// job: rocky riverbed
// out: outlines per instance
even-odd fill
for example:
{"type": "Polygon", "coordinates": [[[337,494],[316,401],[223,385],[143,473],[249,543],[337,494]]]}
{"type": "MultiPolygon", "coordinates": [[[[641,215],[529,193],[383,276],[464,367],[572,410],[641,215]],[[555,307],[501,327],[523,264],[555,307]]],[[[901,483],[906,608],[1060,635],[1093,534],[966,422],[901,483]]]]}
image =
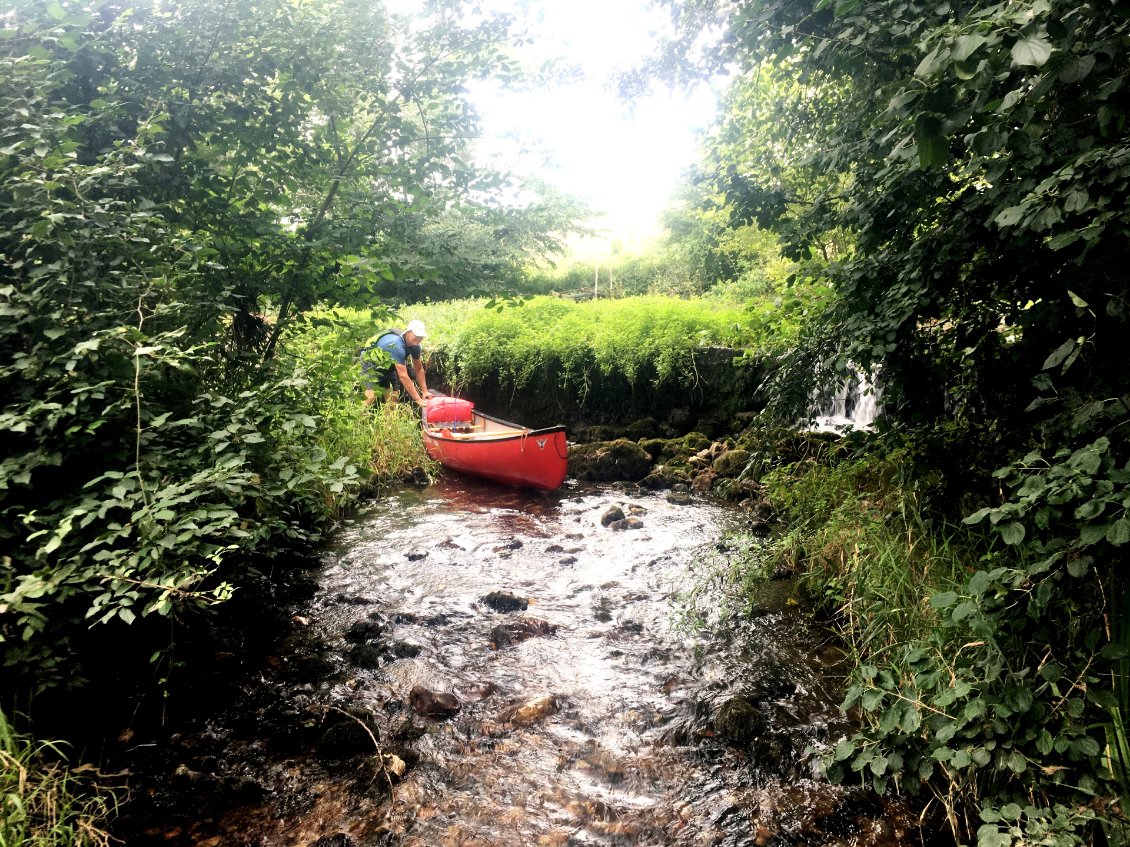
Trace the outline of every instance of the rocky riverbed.
{"type": "Polygon", "coordinates": [[[886,845],[918,843],[922,836],[907,811],[861,788],[830,786],[818,778],[817,754],[850,729],[838,709],[837,654],[794,606],[789,579],[769,580],[752,604],[728,609],[710,588],[717,574],[736,565],[756,541],[757,514],[694,491],[571,481],[556,495],[531,494],[460,479],[384,495],[344,527],[310,572],[308,586],[287,607],[288,635],[258,659],[217,655],[216,662],[241,666],[197,719],[131,751],[134,791],[119,833],[128,844],[336,847],[479,845],[886,845]]]}

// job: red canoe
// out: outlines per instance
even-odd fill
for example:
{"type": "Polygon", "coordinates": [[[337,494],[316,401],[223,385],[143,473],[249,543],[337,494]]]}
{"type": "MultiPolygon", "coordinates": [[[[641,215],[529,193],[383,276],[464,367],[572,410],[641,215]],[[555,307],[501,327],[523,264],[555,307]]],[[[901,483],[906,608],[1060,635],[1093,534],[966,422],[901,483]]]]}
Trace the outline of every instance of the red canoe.
{"type": "Polygon", "coordinates": [[[424,413],[423,438],[428,454],[447,468],[510,485],[552,491],[560,487],[567,472],[567,446],[564,426],[536,429],[524,427],[475,411],[470,401],[447,397],[430,398],[424,413]]]}

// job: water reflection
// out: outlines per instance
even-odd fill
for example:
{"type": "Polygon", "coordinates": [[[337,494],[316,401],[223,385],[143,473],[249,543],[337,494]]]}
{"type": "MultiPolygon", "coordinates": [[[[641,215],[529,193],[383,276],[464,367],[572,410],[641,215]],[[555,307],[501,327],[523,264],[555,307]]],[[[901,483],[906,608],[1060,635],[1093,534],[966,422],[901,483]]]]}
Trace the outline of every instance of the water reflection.
{"type": "Polygon", "coordinates": [[[828,786],[814,778],[812,748],[832,743],[847,729],[815,641],[788,602],[788,585],[768,585],[751,614],[723,629],[697,630],[681,624],[683,598],[726,560],[719,543],[743,525],[740,513],[709,500],[673,505],[661,493],[572,483],[554,494],[540,494],[451,478],[429,488],[400,491],[381,498],[342,529],[323,557],[314,598],[294,612],[298,625],[289,642],[245,687],[246,699],[177,746],[178,770],[198,775],[185,785],[191,803],[206,780],[217,797],[188,811],[197,818],[184,827],[153,826],[154,841],[130,840],[131,845],[273,847],[520,847],[821,845],[883,847],[918,841],[904,812],[865,792],[828,786]],[[640,528],[615,530],[601,519],[612,505],[639,519],[640,528]],[[241,779],[255,788],[246,799],[228,796],[241,779]],[[395,785],[376,765],[381,760],[403,773],[395,785]]]}
{"type": "Polygon", "coordinates": [[[386,823],[397,844],[427,847],[444,844],[759,844],[750,804],[759,785],[755,738],[719,739],[713,724],[714,712],[741,693],[778,748],[757,754],[776,757],[767,770],[804,780],[810,767],[801,750],[840,718],[822,681],[806,665],[807,647],[790,643],[797,631],[784,604],[766,610],[747,633],[757,636],[730,643],[677,627],[676,602],[719,539],[738,526],[739,516],[719,504],[672,505],[661,494],[579,486],[545,495],[452,479],[421,492],[404,492],[385,498],[343,534],[325,566],[315,617],[327,640],[341,639],[360,619],[377,617],[390,625],[381,638],[418,647],[419,653],[370,668],[347,668],[349,685],[338,682],[333,696],[363,703],[378,713],[404,715],[418,727],[420,764],[399,789],[386,823]],[[419,687],[458,698],[459,712],[439,719],[412,714],[410,694],[419,687]],[[619,532],[603,526],[601,516],[612,503],[641,518],[643,528],[619,532]],[[499,625],[516,627],[515,620],[545,623],[538,635],[497,644],[499,625]],[[528,603],[524,611],[499,612],[483,601],[493,591],[528,603]],[[791,719],[792,727],[767,728],[779,714],[791,719]],[[760,693],[742,688],[751,674],[760,693]]]}

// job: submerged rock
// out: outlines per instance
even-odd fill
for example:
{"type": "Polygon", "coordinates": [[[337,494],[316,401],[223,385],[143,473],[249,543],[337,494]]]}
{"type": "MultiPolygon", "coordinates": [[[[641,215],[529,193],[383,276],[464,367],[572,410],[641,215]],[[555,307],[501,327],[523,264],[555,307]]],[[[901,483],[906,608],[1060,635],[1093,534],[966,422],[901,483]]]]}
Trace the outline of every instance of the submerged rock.
{"type": "Polygon", "coordinates": [[[641,529],[644,525],[642,521],[638,517],[632,516],[623,519],[614,521],[608,524],[609,528],[617,531],[641,529]]]}
{"type": "Polygon", "coordinates": [[[666,498],[669,503],[682,506],[689,505],[694,501],[691,495],[685,488],[678,488],[669,492],[666,498]]]}
{"type": "Polygon", "coordinates": [[[342,759],[360,755],[373,755],[376,751],[376,739],[380,733],[380,729],[373,716],[363,709],[352,707],[342,711],[331,709],[326,712],[322,733],[317,742],[318,753],[324,758],[342,759]]]}
{"type": "Polygon", "coordinates": [[[516,611],[525,611],[528,607],[528,601],[511,593],[498,591],[492,591],[480,599],[484,604],[498,612],[506,613],[516,611]]]}
{"type": "Polygon", "coordinates": [[[524,641],[530,638],[553,634],[556,630],[555,626],[543,620],[531,618],[522,618],[512,622],[504,623],[493,628],[490,635],[490,645],[492,649],[497,649],[524,641]]]}
{"type": "Polygon", "coordinates": [[[745,697],[736,696],[721,704],[714,718],[714,726],[719,735],[729,742],[741,746],[748,746],[764,734],[767,728],[767,720],[764,714],[745,697]]]}
{"type": "Polygon", "coordinates": [[[356,847],[356,842],[345,833],[338,833],[336,834],[322,837],[311,843],[308,847],[356,847]]]}
{"type": "Polygon", "coordinates": [[[559,712],[562,704],[560,699],[554,695],[547,693],[506,709],[498,716],[502,721],[523,726],[528,726],[539,722],[559,712]]]}
{"type": "Polygon", "coordinates": [[[350,642],[356,644],[362,644],[371,643],[377,641],[383,633],[384,627],[376,620],[371,619],[356,622],[345,632],[345,639],[350,642]]]}
{"type": "Polygon", "coordinates": [[[460,711],[460,703],[456,695],[446,692],[436,692],[421,686],[414,686],[410,693],[409,702],[413,710],[418,714],[422,716],[441,718],[451,717],[460,711]]]}
{"type": "Polygon", "coordinates": [[[401,778],[407,772],[407,764],[398,756],[394,754],[384,754],[382,758],[382,764],[384,772],[391,777],[401,778]]]}

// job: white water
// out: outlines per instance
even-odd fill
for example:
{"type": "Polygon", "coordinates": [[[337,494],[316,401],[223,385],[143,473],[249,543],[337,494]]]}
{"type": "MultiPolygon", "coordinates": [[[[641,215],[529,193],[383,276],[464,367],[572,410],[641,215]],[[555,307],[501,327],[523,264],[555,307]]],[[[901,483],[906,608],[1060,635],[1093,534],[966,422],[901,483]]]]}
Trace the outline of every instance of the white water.
{"type": "Polygon", "coordinates": [[[881,390],[864,374],[857,374],[838,386],[834,392],[817,396],[814,400],[815,421],[812,427],[812,431],[842,433],[851,429],[858,430],[871,430],[880,409],[881,390]]]}

